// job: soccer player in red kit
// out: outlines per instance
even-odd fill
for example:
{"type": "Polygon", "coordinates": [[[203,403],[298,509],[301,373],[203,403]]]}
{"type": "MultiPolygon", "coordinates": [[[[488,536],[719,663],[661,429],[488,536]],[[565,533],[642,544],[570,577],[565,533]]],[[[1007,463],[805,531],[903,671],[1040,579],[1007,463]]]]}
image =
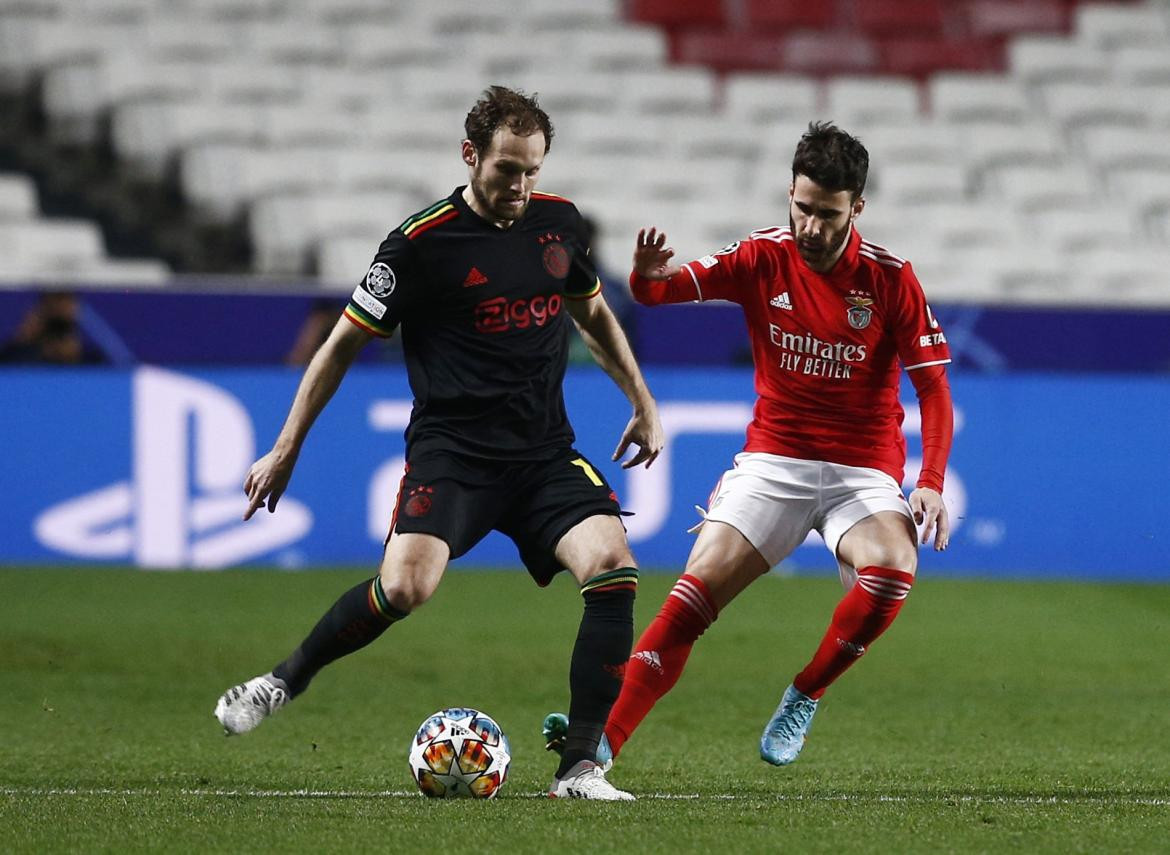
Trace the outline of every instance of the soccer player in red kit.
{"type": "MultiPolygon", "coordinates": [[[[732,599],[801,544],[811,530],[817,530],[836,559],[846,590],[811,661],[793,678],[760,739],[761,759],[782,766],[797,759],[822,694],[893,623],[913,584],[917,567],[917,522],[923,543],[946,549],[950,522],[941,494],[953,429],[950,393],[945,370],[950,358],[945,336],[929,308],[909,262],[862,238],[854,224],[863,209],[869,155],[858,140],[829,123],[812,124],[797,145],[793,163],[788,226],[762,229],[716,253],[678,267],[662,233],[653,228],[639,233],[630,283],[636,300],[646,305],[723,299],[742,305],[750,334],[758,397],[743,451],[717,484],[685,570],[628,659],[622,691],[609,716],[597,760],[609,763],[652,707],[677,682],[694,643],[732,599]],[[900,490],[906,453],[898,391],[902,367],[913,381],[921,407],[923,462],[916,486],[907,499],[900,490]]],[[[549,748],[557,749],[565,717],[554,712],[544,722],[549,748]]]]}

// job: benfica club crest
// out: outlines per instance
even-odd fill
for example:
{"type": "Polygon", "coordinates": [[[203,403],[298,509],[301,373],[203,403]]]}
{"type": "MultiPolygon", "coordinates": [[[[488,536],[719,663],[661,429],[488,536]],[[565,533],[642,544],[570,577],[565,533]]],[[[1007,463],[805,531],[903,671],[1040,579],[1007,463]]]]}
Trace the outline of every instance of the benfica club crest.
{"type": "Polygon", "coordinates": [[[847,312],[848,321],[851,327],[858,330],[866,329],[872,320],[872,306],[874,301],[870,298],[858,296],[851,296],[846,298],[850,306],[847,312]]]}

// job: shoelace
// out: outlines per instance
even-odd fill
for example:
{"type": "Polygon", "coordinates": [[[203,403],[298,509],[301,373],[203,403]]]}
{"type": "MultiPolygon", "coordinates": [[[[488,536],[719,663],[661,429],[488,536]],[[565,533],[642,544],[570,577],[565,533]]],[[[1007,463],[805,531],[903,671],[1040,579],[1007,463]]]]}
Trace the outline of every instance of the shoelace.
{"type": "Polygon", "coordinates": [[[792,703],[780,718],[777,726],[773,732],[790,740],[798,738],[800,731],[805,728],[815,711],[816,705],[814,701],[798,699],[792,703]]]}

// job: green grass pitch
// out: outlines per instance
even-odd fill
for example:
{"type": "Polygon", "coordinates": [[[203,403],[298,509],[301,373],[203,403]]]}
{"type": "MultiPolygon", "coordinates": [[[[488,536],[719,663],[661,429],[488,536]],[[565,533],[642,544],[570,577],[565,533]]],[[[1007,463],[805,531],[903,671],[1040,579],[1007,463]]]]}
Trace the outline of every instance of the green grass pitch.
{"type": "MultiPolygon", "coordinates": [[[[219,692],[280,660],[339,593],[362,578],[362,571],[146,573],[120,569],[50,570],[0,570],[0,823],[3,851],[316,852],[320,851],[565,852],[1165,852],[1170,845],[1170,686],[1166,663],[1170,608],[1168,587],[938,580],[925,575],[893,629],[826,695],[804,754],[794,766],[776,770],[757,759],[757,737],[785,685],[812,651],[841,592],[835,580],[766,577],[731,606],[698,644],[686,673],[626,747],[610,779],[641,796],[633,805],[551,801],[541,797],[554,766],[538,735],[543,713],[566,707],[568,658],[579,617],[579,596],[565,575],[542,592],[521,572],[450,572],[433,601],[369,648],[325,670],[306,694],[251,735],[225,739],[210,713],[219,692]],[[415,795],[406,765],[407,742],[425,715],[448,705],[475,705],[495,717],[510,736],[514,755],[510,780],[494,802],[431,801],[415,795]]],[[[639,589],[637,631],[645,627],[673,583],[674,574],[646,574],[639,589]]]]}

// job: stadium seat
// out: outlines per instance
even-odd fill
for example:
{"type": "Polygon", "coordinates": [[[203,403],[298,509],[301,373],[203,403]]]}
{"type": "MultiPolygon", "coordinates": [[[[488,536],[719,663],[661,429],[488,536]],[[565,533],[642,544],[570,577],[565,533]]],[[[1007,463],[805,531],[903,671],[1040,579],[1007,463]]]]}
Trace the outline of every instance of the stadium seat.
{"type": "Polygon", "coordinates": [[[1146,249],[1096,247],[1077,255],[1076,268],[1078,276],[1090,286],[1101,303],[1142,305],[1165,304],[1167,291],[1170,287],[1170,254],[1164,248],[1146,249]]]}
{"type": "Polygon", "coordinates": [[[226,222],[235,217],[246,204],[264,195],[283,192],[303,191],[328,187],[335,179],[332,169],[332,147],[304,147],[273,149],[256,145],[212,142],[192,145],[182,152],[179,168],[180,185],[186,198],[207,218],[226,222]]]}
{"type": "Polygon", "coordinates": [[[0,221],[21,220],[33,219],[39,215],[39,208],[36,188],[32,179],[25,175],[17,173],[0,173],[0,221]]]}
{"type": "Polygon", "coordinates": [[[819,101],[819,88],[815,78],[792,74],[738,73],[729,75],[724,79],[723,98],[723,109],[727,115],[758,124],[765,125],[784,120],[806,121],[816,114],[819,101]]]}
{"type": "Polygon", "coordinates": [[[869,151],[871,162],[875,164],[910,163],[953,163],[959,159],[962,132],[958,126],[942,122],[921,120],[899,125],[862,125],[854,130],[869,151]]]}
{"type": "Polygon", "coordinates": [[[1061,162],[1065,156],[1066,147],[1062,136],[1057,129],[1041,121],[1033,121],[1025,124],[979,123],[969,123],[963,126],[962,141],[962,162],[977,174],[1004,165],[1023,164],[1048,165],[1061,162]]]}
{"type": "Polygon", "coordinates": [[[1160,8],[1155,4],[1120,5],[1115,3],[1079,3],[1075,9],[1073,30],[1082,40],[1097,47],[1109,48],[1147,44],[1165,49],[1170,38],[1170,23],[1165,8],[1160,8]]]}
{"type": "MultiPolygon", "coordinates": [[[[301,67],[314,64],[328,65],[337,63],[342,57],[343,46],[336,38],[335,33],[327,28],[304,26],[300,20],[281,18],[263,18],[244,24],[241,28],[241,36],[247,46],[247,56],[264,65],[274,63],[278,69],[282,65],[295,65],[301,67]]],[[[478,5],[484,0],[476,0],[478,5]]]]}
{"type": "Polygon", "coordinates": [[[1027,216],[1029,227],[1034,228],[1037,236],[1048,246],[1074,254],[1094,247],[1137,248],[1141,245],[1140,227],[1136,221],[1135,212],[1114,201],[1111,205],[1094,204],[1088,205],[1038,209],[1027,216]]]}
{"type": "Polygon", "coordinates": [[[156,15],[147,20],[144,26],[142,52],[158,58],[166,58],[176,61],[184,60],[204,62],[213,61],[236,55],[246,47],[239,28],[232,22],[214,18],[201,18],[179,15],[156,15]]]}
{"type": "Polygon", "coordinates": [[[697,30],[679,33],[674,40],[673,56],[679,63],[700,64],[719,72],[728,73],[748,70],[765,71],[779,71],[783,65],[783,43],[781,37],[774,34],[743,31],[716,31],[697,30]]]}
{"type": "Polygon", "coordinates": [[[1110,52],[1109,57],[1114,79],[1120,84],[1170,83],[1170,50],[1165,46],[1142,45],[1132,46],[1119,46],[1110,52]]]}
{"type": "Polygon", "coordinates": [[[945,29],[944,0],[867,0],[855,7],[855,23],[862,30],[878,38],[892,37],[907,38],[938,38],[945,29]]]}
{"type": "Polygon", "coordinates": [[[1081,135],[1081,147],[1087,159],[1093,164],[1106,170],[1119,167],[1148,167],[1160,169],[1170,169],[1170,149],[1167,145],[1167,133],[1165,129],[1157,128],[1140,129],[1108,126],[1088,128],[1081,135]]]}
{"type": "Polygon", "coordinates": [[[783,56],[786,69],[796,72],[817,75],[832,75],[866,73],[879,67],[879,55],[875,43],[866,37],[851,31],[810,31],[795,32],[784,38],[783,56]]]}
{"type": "Polygon", "coordinates": [[[620,23],[622,10],[620,0],[556,0],[552,2],[528,2],[523,5],[523,16],[525,27],[538,34],[553,31],[571,30],[582,34],[592,30],[615,30],[620,23]]]}
{"type": "Polygon", "coordinates": [[[881,76],[840,76],[829,80],[825,86],[825,114],[846,128],[862,125],[903,124],[918,118],[921,110],[921,99],[918,84],[910,78],[900,78],[881,76]]]}
{"type": "Polygon", "coordinates": [[[556,65],[571,63],[592,74],[599,72],[621,72],[633,70],[662,68],[667,60],[669,51],[666,36],[661,30],[647,26],[624,26],[547,35],[540,40],[551,52],[556,65]]]}
{"type": "Polygon", "coordinates": [[[368,269],[384,235],[374,231],[366,235],[344,235],[321,238],[315,244],[312,251],[314,272],[326,290],[349,293],[368,269]]]}
{"type": "Polygon", "coordinates": [[[717,94],[716,79],[710,69],[695,67],[674,67],[658,71],[652,70],[628,71],[622,75],[622,85],[619,90],[609,93],[611,99],[616,97],[622,109],[634,114],[667,115],[671,114],[692,115],[707,115],[715,108],[717,94]]]}
{"type": "Polygon", "coordinates": [[[384,235],[397,226],[406,215],[421,208],[428,201],[420,195],[408,193],[396,194],[377,191],[361,193],[328,192],[322,193],[281,193],[260,200],[253,205],[249,214],[248,225],[256,256],[256,270],[261,273],[303,275],[312,267],[311,247],[324,237],[348,234],[364,236],[380,233],[384,235]]]}
{"type": "Polygon", "coordinates": [[[1060,125],[1066,132],[1075,135],[1086,129],[1096,126],[1106,126],[1140,128],[1148,124],[1150,119],[1149,104],[1139,91],[1129,88],[1120,90],[1115,85],[1075,82],[1049,82],[1041,88],[1039,95],[1045,114],[1060,125]]]}
{"type": "Polygon", "coordinates": [[[745,27],[753,31],[765,31],[769,30],[787,33],[797,30],[824,30],[833,27],[836,21],[836,4],[831,2],[811,3],[804,0],[747,0],[745,9],[746,13],[745,27]]]}
{"type": "Polygon", "coordinates": [[[1161,169],[1146,167],[1121,165],[1108,170],[1106,174],[1106,183],[1117,202],[1139,211],[1146,217],[1152,217],[1163,211],[1170,211],[1170,169],[1161,169]]]}
{"type": "Polygon", "coordinates": [[[1032,117],[1035,109],[1023,87],[1016,79],[1004,75],[958,72],[945,72],[933,75],[927,86],[930,110],[937,119],[949,122],[998,121],[1009,123],[1026,121],[1032,117]]]}
{"type": "Polygon", "coordinates": [[[67,143],[93,144],[97,141],[102,117],[115,105],[136,98],[152,98],[162,100],[182,100],[196,98],[206,85],[208,71],[215,67],[211,62],[157,58],[145,53],[128,53],[82,57],[76,61],[50,68],[42,78],[42,102],[55,138],[67,143]]]}
{"type": "Polygon", "coordinates": [[[34,269],[47,271],[66,270],[74,266],[84,266],[105,257],[104,241],[96,225],[85,220],[66,218],[38,219],[0,221],[0,264],[10,269],[34,269]]]}
{"type": "Polygon", "coordinates": [[[923,81],[936,72],[951,70],[980,71],[999,71],[1003,64],[1002,51],[998,43],[965,38],[889,36],[878,41],[881,71],[888,74],[910,76],[923,81]]]}
{"type": "Polygon", "coordinates": [[[1091,202],[1097,195],[1097,184],[1083,164],[1072,162],[1049,164],[1035,163],[1024,164],[1014,163],[999,165],[986,170],[977,195],[981,198],[994,199],[1010,205],[1023,214],[1047,207],[1063,205],[1078,205],[1091,202]]]}
{"type": "Polygon", "coordinates": [[[1057,36],[1031,36],[1014,38],[1007,46],[1008,66],[1012,74],[1028,84],[1038,84],[1055,80],[1097,82],[1107,80],[1110,75],[1108,54],[1093,47],[1057,36]]]}
{"type": "Polygon", "coordinates": [[[1029,0],[1022,2],[1015,0],[972,0],[966,5],[967,31],[975,37],[1006,37],[1028,32],[1066,31],[1069,23],[1067,5],[1059,0],[1029,0]]]}
{"type": "Polygon", "coordinates": [[[733,118],[725,115],[708,114],[692,116],[680,115],[663,117],[659,123],[660,141],[660,150],[679,159],[678,166],[686,176],[694,159],[735,159],[742,165],[759,157],[765,144],[759,133],[745,120],[733,118]]]}
{"type": "Polygon", "coordinates": [[[969,196],[969,181],[965,170],[957,163],[872,163],[870,184],[873,195],[880,198],[883,204],[906,205],[962,201],[969,196]]]}
{"type": "Polygon", "coordinates": [[[157,100],[146,100],[118,105],[113,112],[111,137],[116,154],[130,163],[143,174],[157,179],[162,177],[171,159],[185,145],[203,141],[259,142],[263,138],[257,111],[245,105],[223,105],[200,99],[181,103],[157,100]]]}
{"type": "Polygon", "coordinates": [[[614,94],[619,92],[624,80],[623,76],[615,73],[603,73],[585,74],[578,71],[550,68],[519,76],[513,83],[526,91],[539,93],[542,106],[547,110],[555,125],[558,121],[575,117],[587,117],[592,119],[609,118],[615,113],[614,94]]]}
{"type": "Polygon", "coordinates": [[[670,28],[720,28],[726,23],[723,0],[630,0],[627,6],[627,13],[632,20],[651,23],[670,28]]]}

